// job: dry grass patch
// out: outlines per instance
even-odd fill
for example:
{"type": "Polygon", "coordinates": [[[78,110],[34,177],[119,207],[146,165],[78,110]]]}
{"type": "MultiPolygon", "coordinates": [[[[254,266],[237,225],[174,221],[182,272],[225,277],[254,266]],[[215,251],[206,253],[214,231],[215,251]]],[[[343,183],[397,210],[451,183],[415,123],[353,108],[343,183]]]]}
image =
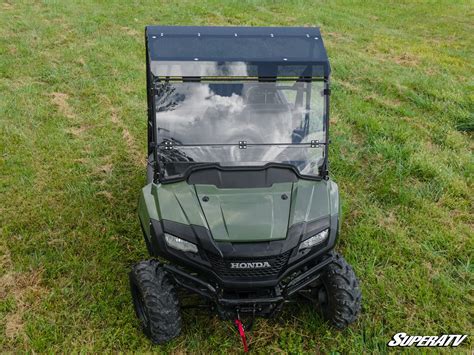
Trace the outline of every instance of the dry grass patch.
{"type": "Polygon", "coordinates": [[[382,97],[374,93],[372,93],[364,98],[366,99],[364,100],[371,101],[372,101],[384,107],[393,108],[391,109],[398,108],[400,105],[400,100],[396,99],[391,99],[386,97],[382,97]]]}
{"type": "Polygon", "coordinates": [[[128,129],[119,117],[117,111],[112,107],[111,117],[111,121],[118,127],[122,130],[122,136],[128,148],[131,157],[134,163],[141,167],[146,166],[146,161],[143,157],[143,154],[138,147],[134,138],[128,129]]]}
{"type": "Polygon", "coordinates": [[[111,173],[113,169],[113,164],[111,163],[105,163],[107,164],[100,165],[95,168],[95,173],[100,174],[105,173],[103,174],[107,174],[107,175],[111,173]]]}
{"type": "Polygon", "coordinates": [[[406,52],[399,55],[391,56],[390,59],[399,65],[411,67],[415,67],[419,66],[420,62],[420,59],[416,56],[412,54],[406,52]]]}
{"type": "Polygon", "coordinates": [[[339,84],[344,88],[348,90],[348,91],[355,92],[360,92],[361,89],[355,85],[350,82],[343,80],[340,79],[336,82],[339,84]]]}
{"type": "Polygon", "coordinates": [[[10,10],[14,9],[14,7],[11,3],[5,2],[1,5],[1,6],[3,10],[10,10]]]}
{"type": "Polygon", "coordinates": [[[67,129],[66,128],[66,132],[75,137],[81,137],[83,133],[94,127],[93,125],[82,125],[78,127],[71,127],[67,129]]]}
{"type": "Polygon", "coordinates": [[[134,37],[141,36],[141,32],[139,32],[135,29],[123,26],[121,26],[120,29],[122,32],[130,36],[134,37]]]}
{"type": "Polygon", "coordinates": [[[12,298],[15,303],[15,308],[4,317],[5,335],[9,339],[24,336],[24,315],[32,310],[39,303],[41,296],[48,291],[41,285],[41,281],[43,269],[32,270],[28,272],[14,272],[10,253],[8,249],[3,247],[4,254],[0,260],[0,267],[7,272],[0,277],[0,300],[4,301],[8,298],[12,298]]]}
{"type": "Polygon", "coordinates": [[[112,202],[114,199],[113,194],[111,192],[107,191],[100,191],[95,194],[99,196],[103,196],[110,202],[112,202]]]}
{"type": "Polygon", "coordinates": [[[63,115],[68,118],[75,118],[74,112],[68,102],[69,96],[69,95],[65,93],[55,92],[51,94],[52,99],[51,100],[53,104],[57,106],[58,111],[63,115]]]}

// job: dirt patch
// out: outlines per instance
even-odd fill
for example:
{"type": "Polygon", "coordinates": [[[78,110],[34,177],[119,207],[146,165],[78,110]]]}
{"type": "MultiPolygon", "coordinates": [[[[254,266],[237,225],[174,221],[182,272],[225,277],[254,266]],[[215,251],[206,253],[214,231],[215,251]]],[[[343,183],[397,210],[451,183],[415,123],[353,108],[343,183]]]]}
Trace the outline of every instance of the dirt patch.
{"type": "Polygon", "coordinates": [[[401,102],[397,99],[389,99],[385,97],[381,97],[375,94],[371,94],[365,98],[367,101],[371,101],[383,106],[390,108],[396,108],[400,106],[401,102]]]}
{"type": "Polygon", "coordinates": [[[13,314],[8,314],[5,319],[5,334],[7,338],[11,338],[15,337],[23,331],[24,325],[20,314],[16,313],[11,313],[13,314]]]}
{"type": "Polygon", "coordinates": [[[114,200],[112,193],[111,193],[108,191],[100,191],[96,193],[96,195],[103,196],[110,202],[114,200]]]}
{"type": "Polygon", "coordinates": [[[52,99],[52,103],[56,105],[58,109],[59,112],[68,118],[74,118],[75,116],[72,109],[69,104],[68,102],[69,96],[68,94],[57,92],[55,92],[51,94],[52,99]]]}
{"type": "Polygon", "coordinates": [[[432,263],[428,261],[424,261],[423,264],[424,267],[428,276],[430,279],[431,280],[437,277],[438,277],[439,273],[438,270],[433,267],[432,263]]]}
{"type": "Polygon", "coordinates": [[[88,125],[82,125],[84,126],[74,127],[73,127],[66,129],[66,132],[72,135],[72,136],[79,137],[85,132],[94,126],[88,125]]]}
{"type": "Polygon", "coordinates": [[[116,124],[120,124],[122,122],[119,119],[117,114],[115,110],[113,108],[111,115],[111,119],[112,123],[116,124]]]}
{"type": "Polygon", "coordinates": [[[112,172],[113,168],[113,164],[112,163],[109,163],[99,166],[95,169],[96,173],[100,173],[109,174],[112,172]]]}
{"type": "Polygon", "coordinates": [[[124,128],[122,134],[124,139],[129,147],[130,148],[135,147],[135,141],[133,137],[130,133],[128,129],[124,128]]]}
{"type": "Polygon", "coordinates": [[[103,99],[105,104],[109,106],[111,111],[110,120],[117,128],[121,130],[122,136],[126,144],[129,153],[130,159],[136,165],[140,167],[146,167],[146,160],[143,153],[139,148],[133,136],[130,132],[125,124],[121,119],[118,112],[112,105],[108,97],[102,96],[101,98],[103,99]]]}
{"type": "Polygon", "coordinates": [[[424,71],[427,75],[431,76],[438,75],[440,74],[440,70],[436,67],[432,66],[426,66],[424,67],[424,71]]]}
{"type": "Polygon", "coordinates": [[[13,275],[14,274],[8,273],[0,277],[0,283],[2,286],[2,288],[0,288],[0,299],[4,299],[7,297],[8,293],[7,291],[14,285],[15,281],[13,275]]]}
{"type": "Polygon", "coordinates": [[[2,321],[5,327],[5,336],[8,338],[13,338],[24,335],[24,322],[23,317],[29,310],[37,304],[46,290],[41,284],[43,270],[39,269],[26,272],[14,272],[9,248],[4,244],[0,244],[0,272],[2,273],[0,277],[0,300],[13,299],[15,306],[5,317],[2,321]]]}
{"type": "Polygon", "coordinates": [[[327,42],[349,42],[353,39],[346,34],[335,32],[325,32],[324,31],[323,36],[327,37],[329,41],[327,42]]]}
{"type": "Polygon", "coordinates": [[[3,3],[1,7],[2,7],[3,10],[10,10],[14,9],[14,6],[11,4],[7,2],[3,3]]]}
{"type": "Polygon", "coordinates": [[[398,233],[400,229],[400,224],[397,217],[394,212],[390,211],[379,218],[379,225],[384,229],[394,234],[398,233]]]}
{"type": "Polygon", "coordinates": [[[74,162],[79,163],[85,165],[86,165],[90,164],[90,160],[91,159],[83,157],[85,158],[78,158],[73,160],[74,162]]]}
{"type": "Polygon", "coordinates": [[[84,58],[80,57],[76,60],[76,64],[77,63],[84,67],[85,65],[86,67],[86,62],[84,58]]]}
{"type": "Polygon", "coordinates": [[[2,285],[2,289],[0,291],[0,298],[3,299],[10,297],[14,299],[16,306],[14,310],[7,314],[4,321],[5,327],[5,336],[8,338],[14,338],[24,335],[24,315],[33,307],[38,304],[42,294],[46,293],[46,289],[41,284],[41,280],[43,269],[26,272],[11,272],[4,275],[0,278],[0,285],[2,285]]]}
{"type": "Polygon", "coordinates": [[[420,63],[419,59],[415,56],[411,54],[407,53],[403,53],[403,54],[391,57],[392,60],[397,64],[404,66],[417,67],[420,63]]]}
{"type": "Polygon", "coordinates": [[[208,23],[216,23],[214,24],[225,23],[227,18],[219,13],[209,13],[205,15],[206,21],[208,23]]]}
{"type": "Polygon", "coordinates": [[[357,92],[360,91],[360,88],[347,81],[341,80],[339,80],[336,82],[346,89],[353,92],[357,92]]]}
{"type": "Polygon", "coordinates": [[[136,30],[135,29],[123,26],[124,27],[120,27],[121,31],[126,34],[130,36],[131,36],[135,37],[140,35],[140,33],[136,30]]]}
{"type": "Polygon", "coordinates": [[[133,160],[137,165],[142,166],[147,166],[142,154],[138,148],[135,140],[125,125],[120,119],[115,109],[112,109],[111,118],[112,123],[116,124],[122,131],[122,136],[128,147],[128,149],[133,160]]]}

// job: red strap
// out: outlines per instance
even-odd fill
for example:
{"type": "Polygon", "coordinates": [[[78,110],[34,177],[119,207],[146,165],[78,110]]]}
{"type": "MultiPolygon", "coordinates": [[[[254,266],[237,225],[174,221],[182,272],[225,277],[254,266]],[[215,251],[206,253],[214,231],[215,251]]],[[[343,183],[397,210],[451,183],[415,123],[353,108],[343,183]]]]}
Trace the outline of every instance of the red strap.
{"type": "Polygon", "coordinates": [[[237,325],[240,336],[241,337],[244,348],[244,352],[248,353],[248,347],[246,339],[246,337],[244,329],[242,322],[238,319],[236,319],[235,322],[236,326],[237,325]]]}

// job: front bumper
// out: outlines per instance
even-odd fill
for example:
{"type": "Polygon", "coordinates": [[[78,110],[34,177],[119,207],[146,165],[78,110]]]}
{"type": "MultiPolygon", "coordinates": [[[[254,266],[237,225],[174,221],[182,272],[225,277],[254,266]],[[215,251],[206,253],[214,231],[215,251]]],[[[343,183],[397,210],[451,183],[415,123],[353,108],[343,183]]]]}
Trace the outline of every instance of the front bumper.
{"type": "Polygon", "coordinates": [[[218,313],[223,319],[232,319],[240,315],[251,314],[252,316],[271,317],[278,313],[281,309],[284,303],[288,302],[302,289],[318,280],[322,271],[333,259],[332,253],[330,253],[310,263],[303,269],[284,279],[280,279],[277,285],[266,287],[261,287],[251,290],[230,290],[219,287],[219,285],[213,285],[208,280],[203,279],[199,276],[190,274],[181,268],[170,264],[164,264],[163,266],[173,277],[176,284],[181,287],[187,290],[200,295],[206,299],[215,306],[218,313]]]}

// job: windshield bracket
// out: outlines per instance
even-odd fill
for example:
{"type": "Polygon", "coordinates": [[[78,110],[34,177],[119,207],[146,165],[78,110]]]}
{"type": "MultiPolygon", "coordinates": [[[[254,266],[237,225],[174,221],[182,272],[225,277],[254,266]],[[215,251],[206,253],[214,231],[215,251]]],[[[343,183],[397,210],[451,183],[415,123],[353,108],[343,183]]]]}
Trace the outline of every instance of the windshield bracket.
{"type": "Polygon", "coordinates": [[[164,143],[164,150],[172,150],[174,146],[174,142],[170,140],[165,140],[164,143]]]}
{"type": "Polygon", "coordinates": [[[319,140],[311,140],[311,144],[310,147],[313,148],[318,148],[320,147],[320,143],[319,140]]]}
{"type": "Polygon", "coordinates": [[[247,149],[247,141],[239,141],[239,149],[247,149]]]}

